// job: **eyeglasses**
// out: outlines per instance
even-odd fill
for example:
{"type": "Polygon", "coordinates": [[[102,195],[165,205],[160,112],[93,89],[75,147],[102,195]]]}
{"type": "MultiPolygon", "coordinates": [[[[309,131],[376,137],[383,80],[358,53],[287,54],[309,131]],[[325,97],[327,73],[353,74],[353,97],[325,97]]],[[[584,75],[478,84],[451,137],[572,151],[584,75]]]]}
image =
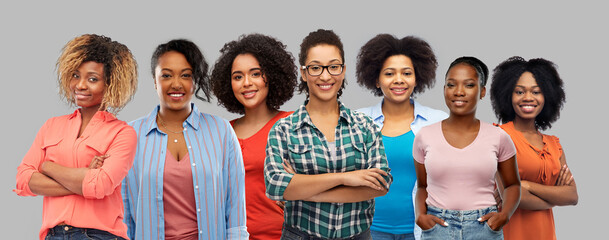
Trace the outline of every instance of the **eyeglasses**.
{"type": "Polygon", "coordinates": [[[307,73],[312,76],[320,76],[326,68],[329,74],[334,76],[339,75],[343,72],[344,66],[344,64],[332,64],[330,65],[325,65],[327,66],[319,65],[312,65],[304,66],[300,67],[304,70],[306,69],[307,73]]]}

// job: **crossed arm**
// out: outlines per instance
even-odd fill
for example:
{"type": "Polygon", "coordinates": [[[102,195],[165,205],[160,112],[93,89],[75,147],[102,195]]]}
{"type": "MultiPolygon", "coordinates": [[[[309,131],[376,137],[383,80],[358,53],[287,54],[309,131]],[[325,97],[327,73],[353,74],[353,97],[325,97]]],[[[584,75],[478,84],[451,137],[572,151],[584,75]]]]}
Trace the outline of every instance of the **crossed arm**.
{"type": "Polygon", "coordinates": [[[96,169],[102,166],[103,162],[109,155],[104,155],[102,156],[95,156],[94,158],[87,168],[74,168],[66,167],[56,163],[48,161],[43,162],[40,168],[40,172],[34,172],[31,177],[29,183],[29,187],[34,194],[46,196],[62,196],[74,194],[82,195],[82,183],[86,173],[90,169],[96,169]]]}

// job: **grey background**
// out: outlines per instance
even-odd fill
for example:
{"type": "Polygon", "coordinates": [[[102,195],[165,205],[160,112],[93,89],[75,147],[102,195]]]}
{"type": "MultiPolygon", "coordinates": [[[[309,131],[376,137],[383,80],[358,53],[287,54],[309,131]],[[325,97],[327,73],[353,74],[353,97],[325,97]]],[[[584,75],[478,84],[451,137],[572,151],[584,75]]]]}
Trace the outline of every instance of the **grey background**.
{"type": "MultiPolygon", "coordinates": [[[[565,83],[567,101],[560,118],[547,133],[559,136],[578,185],[579,203],[576,207],[554,207],[556,229],[559,239],[574,239],[580,236],[600,236],[607,210],[603,208],[607,191],[603,183],[607,167],[606,156],[601,153],[608,132],[604,125],[605,93],[609,86],[606,77],[608,46],[607,25],[609,18],[601,5],[595,2],[514,1],[412,2],[381,1],[358,3],[347,1],[228,1],[211,3],[183,1],[164,2],[98,1],[49,1],[31,2],[3,1],[0,8],[0,68],[3,75],[1,100],[2,108],[0,144],[4,165],[0,173],[0,187],[3,239],[36,239],[41,223],[42,197],[19,197],[14,193],[16,169],[44,121],[50,117],[72,113],[73,109],[59,99],[55,71],[55,62],[64,44],[75,36],[87,33],[103,34],[128,46],[139,63],[139,87],[134,99],[117,117],[128,122],[150,112],[158,102],[153,86],[149,63],[152,52],[156,45],[174,38],[187,38],[198,44],[212,66],[222,45],[245,33],[257,32],[274,36],[282,41],[297,58],[300,41],[311,31],[321,28],[334,29],[343,40],[345,49],[347,87],[341,99],[350,109],[376,104],[380,99],[356,85],[354,71],[357,52],[363,44],[378,33],[390,33],[397,36],[416,35],[428,41],[434,49],[439,61],[438,80],[435,87],[417,98],[422,104],[447,111],[442,94],[443,77],[448,64],[457,57],[464,55],[478,56],[491,68],[511,56],[518,55],[525,58],[542,57],[555,62],[565,83]]],[[[217,106],[214,99],[210,104],[194,100],[201,110],[230,119],[237,117],[217,106]]],[[[480,104],[477,117],[488,122],[496,122],[487,96],[480,104]]],[[[297,95],[281,109],[293,110],[304,101],[304,95],[297,95]]]]}

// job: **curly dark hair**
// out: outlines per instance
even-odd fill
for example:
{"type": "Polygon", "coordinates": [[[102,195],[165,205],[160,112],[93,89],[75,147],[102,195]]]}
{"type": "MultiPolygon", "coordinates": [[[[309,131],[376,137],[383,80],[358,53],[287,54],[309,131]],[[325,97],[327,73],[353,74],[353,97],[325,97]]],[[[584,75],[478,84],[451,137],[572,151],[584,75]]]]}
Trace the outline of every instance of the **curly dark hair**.
{"type": "Polygon", "coordinates": [[[74,73],[82,63],[91,61],[103,64],[105,85],[106,88],[100,108],[102,110],[107,110],[115,114],[119,112],[132,98],[136,91],[138,83],[137,78],[137,63],[132,53],[125,45],[115,41],[108,37],[102,35],[90,34],[84,34],[69,41],[64,47],[61,55],[56,62],[60,95],[71,104],[75,104],[73,96],[73,91],[70,90],[69,84],[74,73]]]}
{"type": "Polygon", "coordinates": [[[409,36],[399,39],[389,34],[379,34],[370,40],[361,48],[357,58],[356,74],[358,83],[372,91],[375,96],[383,96],[382,91],[376,87],[384,62],[390,57],[398,55],[403,55],[411,59],[414,68],[416,85],[412,93],[422,93],[427,88],[434,87],[436,70],[438,65],[434,52],[431,47],[426,41],[414,36],[409,36]]]}
{"type": "Polygon", "coordinates": [[[487,66],[482,61],[475,57],[469,56],[464,56],[456,59],[451,63],[445,75],[445,77],[447,76],[449,71],[456,65],[461,64],[466,64],[472,66],[476,71],[480,84],[480,86],[485,87],[488,79],[488,77],[489,71],[487,66]]]}
{"type": "Polygon", "coordinates": [[[231,75],[233,62],[238,55],[247,53],[253,55],[259,63],[266,83],[269,89],[266,102],[267,108],[276,110],[292,97],[297,83],[297,68],[294,62],[294,57],[286,50],[286,46],[278,40],[272,37],[260,34],[250,34],[246,35],[241,35],[238,40],[233,41],[226,43],[220,51],[221,55],[215,63],[211,76],[211,87],[214,94],[218,100],[218,104],[224,106],[228,111],[233,113],[244,114],[245,110],[243,105],[237,100],[231,87],[231,75]]]}
{"type": "Polygon", "coordinates": [[[186,58],[187,62],[191,65],[193,73],[193,80],[195,87],[195,97],[203,101],[210,102],[210,89],[208,71],[208,65],[202,53],[197,46],[191,41],[183,39],[175,39],[165,43],[158,45],[153,54],[151,60],[151,68],[153,79],[155,76],[155,69],[158,64],[158,59],[165,53],[172,51],[180,53],[186,58]],[[203,96],[199,95],[201,91],[205,95],[203,96]]]}
{"type": "MultiPolygon", "coordinates": [[[[305,66],[305,62],[308,55],[308,50],[318,45],[325,44],[337,47],[340,53],[342,62],[344,65],[344,52],[343,45],[339,36],[331,30],[319,29],[309,33],[303,40],[300,46],[299,63],[301,66],[305,66]]],[[[299,94],[305,92],[307,95],[307,99],[309,94],[308,90],[307,83],[303,80],[301,75],[301,80],[298,87],[299,94]]],[[[346,79],[343,79],[343,82],[337,94],[337,98],[341,96],[346,84],[346,79]]]]}
{"type": "Polygon", "coordinates": [[[550,128],[552,123],[558,119],[562,108],[566,100],[565,93],[563,87],[563,81],[558,74],[556,65],[552,62],[542,58],[531,59],[527,61],[521,57],[514,56],[499,64],[494,70],[491,87],[491,101],[495,114],[500,122],[505,123],[514,120],[516,116],[515,110],[512,105],[512,94],[519,79],[524,72],[530,72],[534,77],[544,97],[545,102],[542,110],[539,115],[535,117],[535,124],[538,129],[544,130],[550,128]]]}

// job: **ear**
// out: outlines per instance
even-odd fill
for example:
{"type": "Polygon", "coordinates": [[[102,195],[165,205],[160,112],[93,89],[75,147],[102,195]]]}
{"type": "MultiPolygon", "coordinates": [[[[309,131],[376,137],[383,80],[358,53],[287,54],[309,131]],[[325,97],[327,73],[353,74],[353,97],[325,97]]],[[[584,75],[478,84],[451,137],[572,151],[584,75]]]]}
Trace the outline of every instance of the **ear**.
{"type": "Polygon", "coordinates": [[[480,94],[480,99],[481,99],[485,96],[486,92],[486,87],[482,87],[480,94]]]}
{"type": "Polygon", "coordinates": [[[378,78],[377,77],[376,84],[376,88],[380,88],[380,84],[379,83],[380,79],[378,78]]]}
{"type": "Polygon", "coordinates": [[[301,68],[300,67],[301,79],[302,81],[307,82],[306,75],[306,70],[301,68]]]}

